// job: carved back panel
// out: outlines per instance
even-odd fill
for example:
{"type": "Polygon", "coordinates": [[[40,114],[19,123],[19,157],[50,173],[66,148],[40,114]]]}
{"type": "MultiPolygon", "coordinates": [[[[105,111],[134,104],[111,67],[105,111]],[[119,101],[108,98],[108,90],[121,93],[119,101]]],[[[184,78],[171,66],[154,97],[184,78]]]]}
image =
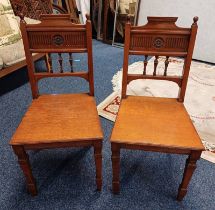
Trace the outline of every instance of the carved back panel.
{"type": "Polygon", "coordinates": [[[148,23],[144,26],[137,26],[131,27],[130,44],[129,48],[131,53],[142,53],[145,55],[154,55],[155,51],[161,54],[165,55],[165,53],[175,53],[175,56],[186,55],[190,38],[191,30],[190,28],[180,28],[175,25],[177,18],[162,18],[162,19],[155,17],[148,17],[148,23]]]}
{"type": "Polygon", "coordinates": [[[180,92],[178,100],[183,102],[191,63],[195,42],[197,31],[198,26],[197,25],[198,17],[194,17],[194,21],[191,28],[184,28],[176,26],[177,17],[148,17],[148,23],[143,26],[131,26],[130,22],[126,23],[125,34],[124,58],[123,73],[123,80],[122,97],[126,97],[126,92],[127,84],[131,81],[137,79],[146,79],[169,80],[175,82],[180,86],[180,92]],[[128,63],[129,55],[145,55],[143,74],[141,75],[128,74],[128,63]],[[180,76],[168,76],[168,66],[170,61],[169,57],[184,57],[184,65],[183,74],[180,76]],[[157,75],[157,68],[159,60],[159,56],[166,56],[164,64],[164,71],[162,75],[157,75]],[[155,56],[154,61],[154,68],[152,74],[147,74],[148,56],[155,56]]]}
{"type": "Polygon", "coordinates": [[[71,22],[70,15],[66,14],[61,15],[41,15],[41,23],[37,24],[28,24],[24,21],[24,17],[21,17],[20,27],[21,29],[23,40],[28,68],[28,71],[31,85],[33,98],[38,97],[38,89],[37,84],[38,80],[47,77],[73,76],[77,76],[83,78],[89,82],[90,90],[90,94],[94,96],[93,71],[92,48],[92,34],[91,23],[88,16],[86,24],[87,25],[75,24],[71,22]],[[72,53],[88,53],[88,71],[83,71],[73,72],[72,65],[72,53]],[[39,73],[35,72],[32,56],[33,53],[46,53],[47,61],[49,67],[45,73],[39,73]],[[59,72],[53,71],[52,66],[52,54],[56,52],[58,57],[57,59],[60,67],[59,72]],[[71,70],[64,73],[63,58],[62,53],[68,53],[69,55],[67,57],[69,61],[71,70]]]}
{"type": "Polygon", "coordinates": [[[72,23],[69,15],[41,15],[41,23],[32,25],[25,25],[25,32],[26,30],[29,46],[30,52],[64,52],[66,51],[70,52],[83,51],[87,52],[87,34],[86,25],[76,24],[72,23]]]}
{"type": "Polygon", "coordinates": [[[72,52],[81,51],[87,51],[86,33],[86,29],[84,28],[77,28],[76,30],[72,31],[63,31],[59,28],[54,29],[50,31],[48,28],[47,29],[38,31],[30,31],[33,29],[30,29],[27,31],[30,50],[32,52],[44,52],[42,51],[51,52],[65,52],[65,50],[72,52]]]}

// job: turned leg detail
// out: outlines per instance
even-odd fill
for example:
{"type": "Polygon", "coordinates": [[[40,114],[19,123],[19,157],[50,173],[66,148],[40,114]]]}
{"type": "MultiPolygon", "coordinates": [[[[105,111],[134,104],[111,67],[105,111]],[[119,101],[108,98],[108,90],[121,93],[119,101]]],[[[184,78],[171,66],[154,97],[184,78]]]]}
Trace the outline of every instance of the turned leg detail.
{"type": "Polygon", "coordinates": [[[182,201],[185,196],[187,192],[187,188],[192,176],[194,171],[195,171],[196,167],[196,163],[199,158],[200,158],[201,154],[201,152],[197,151],[192,151],[188,158],[187,158],[184,172],[182,182],[179,187],[178,191],[177,200],[182,201]]]}
{"type": "Polygon", "coordinates": [[[25,150],[23,146],[12,146],[15,154],[16,154],[18,158],[18,162],[26,178],[27,184],[27,188],[31,195],[33,196],[37,195],[37,190],[36,183],[33,176],[31,169],[30,163],[29,160],[28,155],[25,150]]]}
{"type": "Polygon", "coordinates": [[[94,156],[96,168],[96,178],[97,190],[100,191],[101,191],[102,185],[102,141],[97,141],[99,142],[94,143],[94,156]]]}
{"type": "Polygon", "coordinates": [[[120,178],[119,180],[120,176],[120,146],[118,144],[112,143],[111,142],[112,158],[112,171],[113,175],[112,182],[112,189],[114,194],[118,194],[120,190],[120,178]]]}

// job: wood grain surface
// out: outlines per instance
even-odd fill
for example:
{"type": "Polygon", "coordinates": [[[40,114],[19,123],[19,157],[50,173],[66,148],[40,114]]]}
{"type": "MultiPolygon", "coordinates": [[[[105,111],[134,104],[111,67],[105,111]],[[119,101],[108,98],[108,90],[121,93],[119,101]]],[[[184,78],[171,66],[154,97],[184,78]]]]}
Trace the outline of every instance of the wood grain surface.
{"type": "Polygon", "coordinates": [[[183,104],[174,99],[162,98],[129,96],[124,100],[122,101],[115,125],[113,131],[111,138],[111,142],[121,143],[159,146],[164,147],[175,148],[199,150],[203,150],[204,148],[198,135],[183,104]]]}
{"type": "Polygon", "coordinates": [[[34,100],[22,120],[16,132],[12,138],[11,145],[33,144],[46,143],[62,142],[84,140],[98,139],[102,139],[102,132],[100,126],[99,118],[97,112],[94,97],[90,96],[87,94],[62,94],[58,95],[42,95],[38,98],[34,100]]]}

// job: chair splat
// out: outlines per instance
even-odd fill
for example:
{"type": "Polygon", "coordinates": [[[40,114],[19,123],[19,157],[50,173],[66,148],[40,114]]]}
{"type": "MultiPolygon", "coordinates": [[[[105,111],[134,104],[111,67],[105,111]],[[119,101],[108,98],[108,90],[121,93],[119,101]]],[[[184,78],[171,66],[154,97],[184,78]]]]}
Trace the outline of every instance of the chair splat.
{"type": "Polygon", "coordinates": [[[156,76],[156,72],[158,64],[158,60],[159,56],[155,56],[154,65],[154,69],[153,76],[156,76]]]}
{"type": "Polygon", "coordinates": [[[144,64],[144,68],[143,75],[146,75],[146,69],[148,62],[148,55],[145,55],[144,64]]]}
{"type": "Polygon", "coordinates": [[[71,74],[73,71],[73,60],[72,53],[69,53],[69,61],[71,70],[71,74]]]}
{"type": "Polygon", "coordinates": [[[166,56],[165,65],[164,76],[167,76],[167,70],[169,63],[169,56],[166,56]]]}
{"type": "Polygon", "coordinates": [[[62,54],[60,53],[58,53],[58,60],[60,67],[60,73],[63,73],[63,61],[62,54]]]}

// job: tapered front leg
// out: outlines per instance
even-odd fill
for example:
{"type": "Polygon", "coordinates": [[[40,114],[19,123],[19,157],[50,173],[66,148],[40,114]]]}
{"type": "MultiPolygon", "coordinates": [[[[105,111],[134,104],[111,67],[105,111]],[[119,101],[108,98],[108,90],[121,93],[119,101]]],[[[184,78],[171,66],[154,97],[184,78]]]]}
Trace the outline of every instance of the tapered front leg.
{"type": "Polygon", "coordinates": [[[195,171],[196,167],[196,163],[199,158],[200,158],[201,154],[201,152],[197,151],[192,151],[187,160],[186,163],[184,172],[182,182],[179,187],[178,191],[177,200],[182,201],[185,196],[187,192],[187,188],[192,176],[194,171],[195,171]]]}
{"type": "Polygon", "coordinates": [[[120,183],[119,179],[120,175],[120,147],[119,145],[115,143],[111,143],[112,155],[112,171],[113,175],[112,182],[112,189],[114,194],[118,194],[120,190],[120,183]]]}
{"type": "Polygon", "coordinates": [[[94,154],[96,169],[96,178],[97,190],[100,191],[101,191],[102,185],[102,141],[98,141],[94,143],[94,154]]]}
{"type": "Polygon", "coordinates": [[[32,174],[31,167],[29,161],[28,155],[25,150],[23,146],[12,146],[15,154],[16,154],[18,158],[18,162],[26,178],[27,184],[27,188],[31,195],[33,196],[37,195],[37,190],[36,183],[32,174]]]}

